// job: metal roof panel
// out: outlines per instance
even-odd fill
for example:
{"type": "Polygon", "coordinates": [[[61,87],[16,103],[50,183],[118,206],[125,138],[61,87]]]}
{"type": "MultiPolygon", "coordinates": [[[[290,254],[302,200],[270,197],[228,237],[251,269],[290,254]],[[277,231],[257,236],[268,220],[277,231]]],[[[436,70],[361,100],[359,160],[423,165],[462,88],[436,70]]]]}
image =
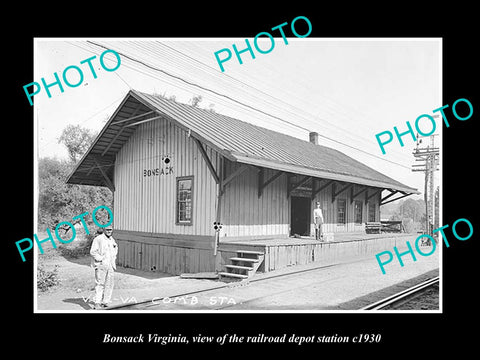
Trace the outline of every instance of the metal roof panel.
{"type": "MultiPolygon", "coordinates": [[[[132,103],[133,98],[159,115],[163,115],[183,128],[190,131],[192,135],[215,149],[232,160],[248,164],[330,179],[349,179],[344,181],[414,193],[420,193],[415,189],[407,186],[334,149],[320,145],[316,145],[306,141],[211,111],[176,102],[162,97],[131,90],[122,104],[127,104],[130,109],[126,112],[132,114],[135,107],[132,103]]],[[[114,116],[106,125],[93,145],[87,153],[103,151],[121,127],[110,123],[114,116]],[[106,142],[102,140],[108,138],[106,142]]],[[[109,156],[118,150],[133,131],[129,130],[117,138],[108,151],[109,156]]],[[[125,118],[124,110],[121,105],[115,114],[120,113],[125,118]]],[[[68,180],[74,182],[74,172],[68,180]]]]}

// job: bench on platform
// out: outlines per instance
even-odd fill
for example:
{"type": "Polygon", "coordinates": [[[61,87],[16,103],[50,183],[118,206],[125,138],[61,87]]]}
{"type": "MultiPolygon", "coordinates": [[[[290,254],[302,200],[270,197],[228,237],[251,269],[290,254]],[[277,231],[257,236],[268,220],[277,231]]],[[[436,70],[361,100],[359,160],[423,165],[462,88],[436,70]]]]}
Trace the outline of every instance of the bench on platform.
{"type": "Polygon", "coordinates": [[[366,222],[365,225],[365,231],[367,234],[376,233],[380,234],[382,229],[382,225],[381,222],[366,222]]]}
{"type": "Polygon", "coordinates": [[[382,231],[385,232],[396,232],[400,233],[401,232],[405,232],[405,229],[402,221],[399,221],[390,220],[386,221],[381,221],[382,227],[382,231]]]}

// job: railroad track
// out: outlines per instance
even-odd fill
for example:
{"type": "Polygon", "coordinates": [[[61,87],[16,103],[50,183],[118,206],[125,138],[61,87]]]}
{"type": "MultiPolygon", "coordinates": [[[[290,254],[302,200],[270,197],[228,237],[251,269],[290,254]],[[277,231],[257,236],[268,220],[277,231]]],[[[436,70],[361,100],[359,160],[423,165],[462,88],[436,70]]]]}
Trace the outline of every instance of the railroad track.
{"type": "Polygon", "coordinates": [[[384,309],[388,307],[392,307],[397,306],[406,302],[418,296],[433,286],[439,283],[439,277],[437,276],[407,289],[376,302],[362,308],[359,310],[380,310],[384,309]]]}
{"type": "MultiPolygon", "coordinates": [[[[342,264],[336,262],[335,264],[323,265],[300,269],[296,271],[289,271],[284,273],[276,274],[264,273],[247,281],[233,282],[221,282],[211,287],[194,291],[181,292],[163,297],[155,297],[156,301],[148,300],[132,303],[128,303],[115,305],[104,310],[123,310],[134,309],[138,310],[156,306],[168,299],[178,299],[196,297],[200,298],[216,290],[240,287],[252,284],[259,283],[277,278],[285,278],[294,277],[300,274],[321,270],[325,270],[342,264]]],[[[439,282],[439,277],[436,277],[382,300],[358,310],[378,310],[384,308],[393,304],[403,302],[413,297],[420,292],[425,290],[439,282]]],[[[219,304],[213,307],[209,306],[207,310],[220,310],[234,307],[239,304],[232,305],[228,304],[219,304]]],[[[273,295],[292,290],[293,286],[286,290],[274,291],[273,295]]],[[[243,300],[242,304],[257,300],[256,299],[243,300]]],[[[303,285],[299,287],[310,286],[308,285],[303,285]]]]}

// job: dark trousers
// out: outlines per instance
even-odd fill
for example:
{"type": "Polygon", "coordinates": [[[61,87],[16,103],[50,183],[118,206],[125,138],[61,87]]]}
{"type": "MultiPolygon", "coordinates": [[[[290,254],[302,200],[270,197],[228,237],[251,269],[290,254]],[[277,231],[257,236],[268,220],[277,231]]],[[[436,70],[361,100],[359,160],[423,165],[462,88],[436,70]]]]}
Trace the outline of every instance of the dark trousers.
{"type": "Polygon", "coordinates": [[[322,224],[315,224],[315,238],[316,240],[320,240],[322,237],[322,224]]]}

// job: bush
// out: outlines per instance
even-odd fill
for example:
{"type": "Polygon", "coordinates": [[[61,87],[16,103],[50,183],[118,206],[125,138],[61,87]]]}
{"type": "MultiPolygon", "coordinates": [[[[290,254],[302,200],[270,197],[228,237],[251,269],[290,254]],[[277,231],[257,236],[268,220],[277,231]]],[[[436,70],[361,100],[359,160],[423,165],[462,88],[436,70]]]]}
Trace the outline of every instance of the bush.
{"type": "Polygon", "coordinates": [[[413,220],[409,218],[407,218],[402,221],[405,229],[406,234],[407,233],[412,233],[416,232],[415,226],[413,220]]]}
{"type": "Polygon", "coordinates": [[[98,231],[97,233],[91,233],[85,236],[85,240],[74,244],[76,240],[75,239],[71,244],[59,246],[60,254],[66,258],[72,258],[76,259],[84,256],[89,255],[91,246],[93,239],[98,235],[98,231]]]}
{"type": "Polygon", "coordinates": [[[49,271],[44,268],[44,267],[40,265],[37,270],[37,286],[38,290],[42,292],[46,291],[50,288],[59,284],[60,280],[58,278],[58,265],[55,265],[54,269],[49,271]]]}
{"type": "MultiPolygon", "coordinates": [[[[94,229],[95,225],[92,218],[92,211],[99,206],[108,206],[111,210],[113,197],[109,189],[85,185],[79,185],[67,184],[66,181],[73,168],[73,164],[60,160],[49,158],[40,158],[38,165],[38,187],[39,191],[38,202],[38,224],[41,229],[48,228],[53,231],[60,222],[67,221],[74,223],[80,223],[80,220],[73,221],[72,219],[77,216],[86,212],[89,214],[84,217],[88,229],[94,229]]],[[[101,223],[106,223],[108,220],[108,213],[101,208],[96,214],[97,220],[101,223]]]]}

